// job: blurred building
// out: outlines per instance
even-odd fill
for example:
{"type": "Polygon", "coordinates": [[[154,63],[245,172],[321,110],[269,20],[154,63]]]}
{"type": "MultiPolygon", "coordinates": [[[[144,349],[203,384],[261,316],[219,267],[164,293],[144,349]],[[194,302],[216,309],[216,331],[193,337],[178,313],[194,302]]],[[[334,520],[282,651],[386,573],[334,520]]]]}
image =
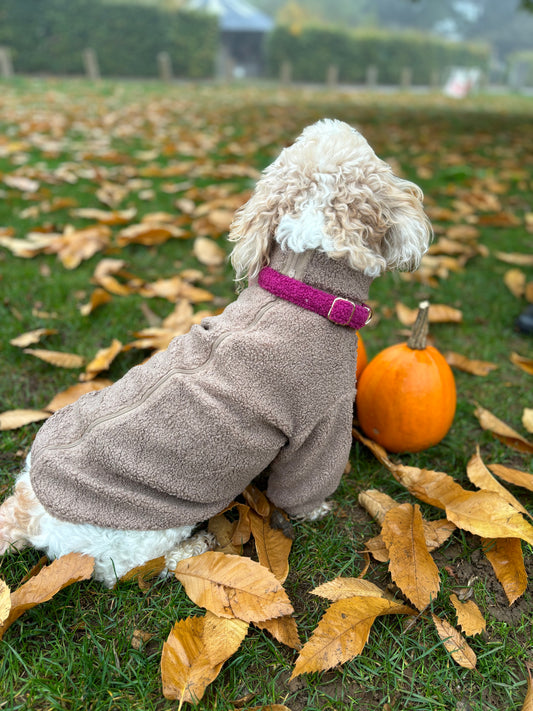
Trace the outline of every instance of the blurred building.
{"type": "Polygon", "coordinates": [[[266,34],[274,27],[274,21],[268,16],[242,0],[189,0],[186,6],[192,10],[198,10],[215,14],[219,17],[219,24],[221,40],[217,70],[219,76],[238,78],[259,76],[263,73],[264,61],[264,42],[266,34]]]}

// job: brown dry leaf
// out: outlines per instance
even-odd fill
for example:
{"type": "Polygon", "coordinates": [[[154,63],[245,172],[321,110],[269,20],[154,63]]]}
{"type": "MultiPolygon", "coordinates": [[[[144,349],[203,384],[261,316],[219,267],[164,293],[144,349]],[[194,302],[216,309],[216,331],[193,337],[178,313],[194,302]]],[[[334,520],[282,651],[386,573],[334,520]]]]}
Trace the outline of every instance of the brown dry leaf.
{"type": "Polygon", "coordinates": [[[513,352],[510,357],[511,362],[529,374],[533,374],[533,358],[522,356],[517,353],[513,352]]]}
{"type": "MultiPolygon", "coordinates": [[[[426,545],[429,552],[438,549],[453,533],[457,527],[452,523],[446,519],[440,519],[435,521],[427,521],[423,520],[423,528],[426,545]]],[[[365,546],[375,559],[381,562],[389,562],[389,555],[387,547],[380,534],[366,541],[365,546]]]]}
{"type": "Polygon", "coordinates": [[[271,527],[270,522],[268,518],[259,516],[251,510],[249,513],[252,535],[253,533],[257,553],[260,564],[272,572],[278,580],[282,583],[286,580],[289,570],[289,556],[292,545],[292,540],[284,535],[283,531],[271,527]]]}
{"type": "Polygon", "coordinates": [[[236,617],[251,623],[293,614],[293,608],[281,584],[272,573],[260,564],[249,559],[233,555],[228,555],[218,552],[209,551],[198,556],[181,561],[176,566],[175,575],[184,586],[187,594],[195,603],[222,617],[236,617]]]}
{"type": "Polygon", "coordinates": [[[107,387],[112,384],[112,381],[103,379],[98,379],[83,383],[78,383],[57,394],[48,404],[44,409],[50,412],[54,412],[69,404],[76,402],[80,397],[88,392],[97,391],[107,387]]]}
{"type": "Polygon", "coordinates": [[[110,293],[102,288],[96,288],[91,295],[88,303],[81,305],[79,310],[82,315],[86,316],[90,314],[97,308],[107,303],[113,299],[110,293]]]}
{"type": "Polygon", "coordinates": [[[386,514],[383,522],[381,535],[387,547],[389,554],[389,571],[394,582],[418,609],[422,610],[430,604],[436,597],[440,588],[439,571],[427,548],[424,536],[422,516],[418,505],[403,504],[392,509],[386,514]]]}
{"type": "Polygon", "coordinates": [[[522,423],[524,427],[529,433],[533,433],[533,408],[524,408],[522,416],[522,423]]]}
{"type": "Polygon", "coordinates": [[[11,609],[11,597],[10,590],[6,583],[0,578],[0,627],[8,617],[11,609]]]}
{"type": "Polygon", "coordinates": [[[525,295],[524,293],[525,298],[528,303],[533,303],[533,281],[526,283],[525,291],[525,295]]]}
{"type": "Polygon", "coordinates": [[[198,303],[212,301],[215,296],[206,290],[196,287],[188,283],[178,276],[175,276],[167,279],[159,279],[152,283],[146,283],[140,288],[139,293],[148,298],[157,297],[164,298],[172,302],[176,302],[180,299],[186,299],[192,303],[198,303]]]}
{"type": "Polygon", "coordinates": [[[241,551],[240,547],[232,542],[237,522],[231,521],[223,514],[219,514],[208,520],[208,531],[216,536],[217,544],[216,550],[223,553],[239,555],[241,551]]]}
{"type": "Polygon", "coordinates": [[[80,208],[69,211],[71,216],[85,219],[94,220],[102,224],[113,225],[125,224],[131,221],[136,215],[137,211],[135,207],[119,211],[116,210],[108,211],[96,208],[80,208]]]}
{"type": "Polygon", "coordinates": [[[137,566],[121,576],[120,581],[125,582],[136,579],[141,590],[145,592],[149,589],[148,581],[160,575],[166,566],[165,556],[160,556],[160,557],[147,561],[141,565],[137,566]]]}
{"type": "Polygon", "coordinates": [[[321,585],[310,592],[313,594],[325,598],[333,602],[352,597],[387,597],[384,591],[372,582],[359,578],[348,578],[338,577],[321,585]]]}
{"type": "Polygon", "coordinates": [[[29,354],[54,366],[64,368],[79,368],[83,366],[84,361],[83,357],[75,354],[39,349],[30,349],[24,349],[24,353],[29,354]]]}
{"type": "Polygon", "coordinates": [[[475,669],[477,661],[476,655],[459,632],[445,619],[439,619],[436,615],[432,614],[432,618],[436,627],[439,636],[443,642],[445,647],[455,661],[461,666],[468,669],[475,669]]]}
{"type": "Polygon", "coordinates": [[[51,413],[40,410],[22,409],[12,410],[0,413],[0,431],[4,431],[17,429],[27,424],[40,421],[49,418],[51,413]]]}
{"type": "Polygon", "coordinates": [[[463,633],[468,636],[474,636],[483,632],[486,628],[486,622],[479,608],[475,602],[471,600],[464,602],[460,601],[455,594],[451,594],[450,600],[456,611],[458,624],[462,629],[463,633]]]}
{"type": "Polygon", "coordinates": [[[247,622],[234,618],[220,618],[207,610],[205,617],[203,636],[205,651],[212,665],[223,663],[228,659],[237,651],[248,632],[249,625],[247,622]]]}
{"type": "Polygon", "coordinates": [[[199,262],[207,266],[220,266],[224,264],[226,257],[225,251],[214,241],[206,237],[197,237],[194,242],[193,247],[193,254],[199,262]]]}
{"type": "Polygon", "coordinates": [[[479,421],[482,428],[491,432],[501,441],[510,447],[519,451],[533,454],[533,444],[521,436],[504,422],[500,420],[489,411],[479,405],[474,412],[479,421]]]}
{"type": "Polygon", "coordinates": [[[55,560],[49,565],[41,569],[39,573],[21,586],[11,594],[11,609],[8,616],[0,628],[0,640],[11,624],[27,610],[49,600],[62,589],[76,582],[90,578],[94,568],[94,559],[90,556],[77,553],[70,553],[55,560]]]}
{"type": "Polygon", "coordinates": [[[522,298],[525,292],[526,280],[526,275],[522,270],[514,268],[507,271],[506,272],[503,279],[505,284],[511,293],[517,298],[522,298]]]}
{"type": "Polygon", "coordinates": [[[204,629],[205,621],[204,617],[190,617],[176,622],[163,646],[161,661],[161,672],[164,698],[180,700],[180,707],[183,702],[196,704],[203,696],[208,685],[214,681],[220,672],[223,662],[213,665],[206,654],[204,639],[204,629]]]}
{"type": "Polygon", "coordinates": [[[374,455],[388,470],[392,472],[396,466],[389,458],[386,450],[380,445],[373,440],[370,439],[361,434],[356,428],[352,428],[352,436],[363,444],[368,448],[369,448],[374,455]]]}
{"type": "Polygon", "coordinates": [[[154,634],[135,629],[132,636],[131,641],[131,645],[135,650],[140,650],[143,644],[147,642],[155,636],[154,634]]]}
{"type": "Polygon", "coordinates": [[[131,225],[121,230],[117,235],[117,245],[121,248],[129,244],[141,244],[145,246],[152,246],[161,244],[172,238],[182,237],[186,234],[184,230],[173,224],[152,222],[143,223],[131,225]]]}
{"type": "Polygon", "coordinates": [[[455,367],[464,372],[475,375],[482,376],[486,376],[493,370],[498,369],[498,365],[490,362],[473,359],[470,359],[463,355],[455,352],[448,351],[445,355],[445,359],[450,366],[455,367]]]}
{"type": "Polygon", "coordinates": [[[28,346],[39,342],[43,336],[58,334],[58,329],[42,328],[26,332],[10,340],[10,344],[14,346],[25,348],[28,346]]]}
{"type": "Polygon", "coordinates": [[[525,515],[529,516],[527,509],[503,486],[494,478],[484,463],[481,457],[479,446],[477,446],[476,453],[472,456],[467,464],[467,476],[472,483],[480,489],[496,492],[499,496],[510,504],[515,509],[525,515]]]}
{"type": "Polygon", "coordinates": [[[266,497],[258,488],[251,484],[243,492],[243,496],[249,505],[259,516],[264,517],[270,516],[271,507],[270,503],[266,497]]]}
{"type": "Polygon", "coordinates": [[[460,528],[485,538],[521,538],[531,543],[533,542],[533,528],[513,507],[492,491],[479,491],[471,492],[464,489],[446,474],[398,464],[393,475],[415,496],[428,504],[446,509],[446,518],[460,528]]]}
{"type": "Polygon", "coordinates": [[[254,622],[253,624],[260,629],[266,631],[276,640],[292,649],[298,650],[302,647],[297,628],[296,622],[293,617],[288,616],[281,617],[261,622],[254,622]]]}
{"type": "Polygon", "coordinates": [[[360,654],[368,639],[371,627],[377,617],[388,614],[400,614],[417,615],[416,611],[409,607],[381,597],[356,596],[334,602],[325,613],[310,638],[302,649],[294,667],[290,680],[301,674],[326,670],[343,663],[360,654]]]}
{"type": "Polygon", "coordinates": [[[511,605],[525,592],[528,583],[520,538],[484,539],[482,541],[483,550],[493,569],[511,605]]]}
{"type": "Polygon", "coordinates": [[[533,680],[531,672],[531,666],[527,664],[528,675],[527,690],[526,695],[523,706],[521,711],[533,711],[533,680]]]}
{"type": "Polygon", "coordinates": [[[250,707],[245,710],[247,711],[292,711],[287,706],[279,704],[268,704],[270,705],[262,706],[250,707]]]}
{"type": "Polygon", "coordinates": [[[86,365],[85,373],[80,375],[80,382],[89,381],[93,379],[101,372],[108,369],[115,358],[122,350],[122,343],[117,339],[113,339],[111,345],[98,351],[96,355],[91,362],[86,365]]]}
{"type": "MultiPolygon", "coordinates": [[[[462,322],[462,312],[458,309],[442,304],[431,304],[428,313],[429,323],[445,323],[449,322],[458,323],[462,322]]],[[[396,314],[401,323],[406,326],[413,326],[419,309],[411,309],[400,302],[396,303],[396,314]]]]}
{"type": "Polygon", "coordinates": [[[533,266],[533,254],[519,253],[506,253],[498,251],[493,254],[496,258],[503,262],[519,266],[533,266]]]}
{"type": "Polygon", "coordinates": [[[507,482],[526,489],[533,492],[533,474],[532,474],[498,464],[490,464],[489,469],[500,478],[504,479],[507,482]]]}
{"type": "Polygon", "coordinates": [[[106,248],[109,244],[111,235],[111,231],[108,226],[102,224],[78,230],[69,225],[66,226],[63,234],[56,237],[45,250],[46,253],[56,253],[65,268],[71,270],[77,267],[84,260],[88,259],[98,252],[106,248]]]}
{"type": "Polygon", "coordinates": [[[367,490],[362,492],[358,496],[358,502],[367,512],[375,520],[380,524],[382,523],[387,512],[400,504],[396,501],[393,498],[378,490],[367,490]]]}

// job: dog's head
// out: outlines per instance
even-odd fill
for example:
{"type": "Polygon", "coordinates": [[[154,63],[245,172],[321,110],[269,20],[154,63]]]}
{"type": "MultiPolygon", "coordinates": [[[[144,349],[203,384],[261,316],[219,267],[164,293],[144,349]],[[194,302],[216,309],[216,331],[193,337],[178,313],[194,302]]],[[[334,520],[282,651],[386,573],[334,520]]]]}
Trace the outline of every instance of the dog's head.
{"type": "Polygon", "coordinates": [[[386,270],[415,270],[427,248],[432,234],[429,221],[423,210],[421,189],[413,183],[395,176],[387,163],[379,159],[361,134],[341,121],[325,119],[307,127],[292,145],[284,149],[279,156],[263,173],[249,201],[237,211],[228,238],[236,243],[232,253],[232,261],[238,279],[255,276],[268,261],[272,241],[296,252],[319,248],[335,259],[345,258],[352,267],[374,278],[386,270]]]}

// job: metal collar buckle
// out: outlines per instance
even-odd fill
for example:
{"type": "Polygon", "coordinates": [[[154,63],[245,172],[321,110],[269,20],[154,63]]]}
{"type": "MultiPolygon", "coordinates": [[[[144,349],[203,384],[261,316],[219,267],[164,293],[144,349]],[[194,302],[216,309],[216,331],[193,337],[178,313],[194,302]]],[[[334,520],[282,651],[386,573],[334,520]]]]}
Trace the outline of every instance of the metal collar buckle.
{"type": "Polygon", "coordinates": [[[351,301],[347,299],[340,297],[336,297],[331,305],[327,315],[327,319],[338,325],[347,326],[350,322],[356,309],[356,305],[351,301]],[[348,304],[351,308],[350,313],[346,320],[341,321],[335,318],[332,314],[335,307],[337,303],[348,304]]]}

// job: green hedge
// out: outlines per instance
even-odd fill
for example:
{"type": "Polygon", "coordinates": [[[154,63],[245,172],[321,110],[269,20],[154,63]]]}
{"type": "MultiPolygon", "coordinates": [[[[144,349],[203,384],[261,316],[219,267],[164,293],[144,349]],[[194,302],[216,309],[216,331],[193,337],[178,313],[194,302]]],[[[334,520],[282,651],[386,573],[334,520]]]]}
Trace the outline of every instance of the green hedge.
{"type": "Polygon", "coordinates": [[[524,50],[515,52],[509,55],[507,59],[508,69],[508,78],[510,85],[516,88],[533,87],[533,51],[524,50]]]}
{"type": "Polygon", "coordinates": [[[396,85],[400,83],[403,68],[412,69],[412,83],[420,85],[430,84],[435,75],[440,76],[451,66],[476,66],[486,71],[490,53],[488,46],[452,42],[414,32],[393,33],[374,30],[348,30],[308,26],[298,34],[292,34],[288,27],[279,26],[270,34],[267,52],[269,63],[268,69],[271,76],[278,76],[283,62],[288,61],[292,66],[292,78],[298,81],[323,82],[329,65],[338,66],[339,81],[347,83],[365,83],[367,68],[372,65],[378,69],[378,83],[396,85]]]}
{"type": "Polygon", "coordinates": [[[0,0],[0,44],[11,48],[15,71],[22,73],[83,74],[82,51],[89,46],[96,51],[102,75],[148,77],[158,75],[157,56],[160,51],[169,51],[175,75],[195,78],[212,76],[218,44],[218,22],[216,17],[200,13],[162,11],[152,7],[133,5],[103,5],[97,0],[0,0]]]}

